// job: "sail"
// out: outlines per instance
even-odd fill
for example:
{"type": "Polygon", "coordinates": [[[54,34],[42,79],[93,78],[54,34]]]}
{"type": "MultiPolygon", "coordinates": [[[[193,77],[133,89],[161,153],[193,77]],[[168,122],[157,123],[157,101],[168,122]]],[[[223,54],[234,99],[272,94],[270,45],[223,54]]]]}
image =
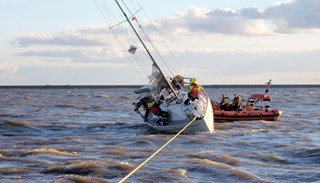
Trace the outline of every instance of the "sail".
{"type": "MultiPolygon", "coordinates": [[[[134,93],[139,94],[143,93],[147,93],[150,94],[150,93],[154,94],[158,94],[164,89],[168,87],[167,83],[165,79],[162,75],[157,67],[153,64],[152,65],[151,74],[148,76],[149,82],[148,84],[143,86],[137,90],[134,91],[134,93]]],[[[166,78],[169,79],[170,81],[170,78],[166,78]]]]}

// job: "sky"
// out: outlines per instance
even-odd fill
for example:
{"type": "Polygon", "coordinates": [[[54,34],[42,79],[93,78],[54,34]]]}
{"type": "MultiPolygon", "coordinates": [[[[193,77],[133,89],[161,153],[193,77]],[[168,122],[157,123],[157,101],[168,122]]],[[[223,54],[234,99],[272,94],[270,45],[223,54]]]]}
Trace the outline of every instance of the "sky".
{"type": "MultiPolygon", "coordinates": [[[[147,45],[166,75],[173,76],[177,74],[187,77],[196,77],[199,83],[208,85],[215,84],[263,84],[270,79],[276,84],[320,84],[320,21],[319,0],[210,0],[186,0],[182,1],[172,0],[153,1],[147,0],[119,0],[126,3],[125,9],[130,17],[133,13],[137,20],[132,22],[140,35],[144,33],[149,37],[143,37],[144,42],[148,39],[152,41],[153,45],[147,45]]],[[[111,0],[54,0],[0,0],[0,21],[1,25],[0,44],[0,85],[128,85],[145,84],[151,71],[151,61],[146,57],[142,45],[136,41],[126,22],[110,29],[109,27],[123,21],[124,17],[116,6],[115,2],[111,0]],[[136,54],[131,54],[127,51],[131,44],[138,48],[136,54]]]]}

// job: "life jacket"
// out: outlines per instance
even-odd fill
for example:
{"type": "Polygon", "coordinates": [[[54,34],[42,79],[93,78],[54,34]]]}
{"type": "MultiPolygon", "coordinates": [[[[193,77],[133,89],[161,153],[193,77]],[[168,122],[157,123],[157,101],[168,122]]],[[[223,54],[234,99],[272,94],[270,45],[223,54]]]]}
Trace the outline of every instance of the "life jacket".
{"type": "Polygon", "coordinates": [[[193,97],[198,98],[199,94],[200,96],[201,89],[201,85],[194,83],[190,85],[189,88],[188,92],[193,96],[193,97]]]}
{"type": "Polygon", "coordinates": [[[234,98],[233,101],[233,106],[241,106],[241,99],[239,95],[238,97],[234,98]]]}
{"type": "Polygon", "coordinates": [[[225,98],[221,99],[221,103],[220,101],[221,105],[225,105],[229,104],[229,98],[227,97],[223,97],[225,98]]]}
{"type": "Polygon", "coordinates": [[[155,101],[150,101],[152,102],[147,102],[147,106],[150,111],[151,112],[156,115],[159,115],[160,113],[159,107],[155,105],[155,101]]]}
{"type": "Polygon", "coordinates": [[[155,103],[155,101],[149,101],[151,102],[147,102],[147,106],[149,109],[153,107],[155,103]]]}

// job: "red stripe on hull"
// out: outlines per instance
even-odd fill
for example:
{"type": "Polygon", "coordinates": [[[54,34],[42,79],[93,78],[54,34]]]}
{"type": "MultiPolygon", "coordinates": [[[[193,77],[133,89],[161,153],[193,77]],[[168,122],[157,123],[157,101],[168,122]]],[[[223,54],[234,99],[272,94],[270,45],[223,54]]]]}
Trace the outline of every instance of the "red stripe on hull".
{"type": "Polygon", "coordinates": [[[277,112],[279,111],[271,111],[267,112],[263,111],[245,112],[238,111],[240,112],[234,111],[215,111],[214,114],[214,121],[217,122],[224,122],[243,121],[249,121],[260,120],[271,121],[275,121],[280,119],[280,113],[277,112]]]}

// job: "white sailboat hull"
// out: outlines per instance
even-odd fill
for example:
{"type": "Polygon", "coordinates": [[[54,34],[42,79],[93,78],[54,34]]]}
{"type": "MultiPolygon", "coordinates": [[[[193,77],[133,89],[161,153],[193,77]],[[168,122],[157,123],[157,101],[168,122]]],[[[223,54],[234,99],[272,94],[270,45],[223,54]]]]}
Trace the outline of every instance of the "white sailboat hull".
{"type": "MultiPolygon", "coordinates": [[[[196,120],[191,123],[189,127],[184,130],[183,133],[189,133],[206,132],[213,133],[214,129],[214,119],[212,107],[208,101],[210,101],[209,97],[205,96],[205,103],[198,103],[197,105],[187,106],[183,106],[184,104],[181,105],[182,110],[186,110],[182,107],[189,108],[197,108],[197,110],[200,110],[200,105],[205,108],[204,113],[200,116],[197,117],[196,120]]],[[[189,118],[187,119],[176,121],[169,121],[169,124],[164,126],[160,125],[159,125],[153,121],[148,122],[147,124],[151,129],[152,130],[161,133],[177,133],[181,131],[192,119],[193,118],[189,118]]],[[[194,111],[197,112],[199,111],[194,111]]]]}

